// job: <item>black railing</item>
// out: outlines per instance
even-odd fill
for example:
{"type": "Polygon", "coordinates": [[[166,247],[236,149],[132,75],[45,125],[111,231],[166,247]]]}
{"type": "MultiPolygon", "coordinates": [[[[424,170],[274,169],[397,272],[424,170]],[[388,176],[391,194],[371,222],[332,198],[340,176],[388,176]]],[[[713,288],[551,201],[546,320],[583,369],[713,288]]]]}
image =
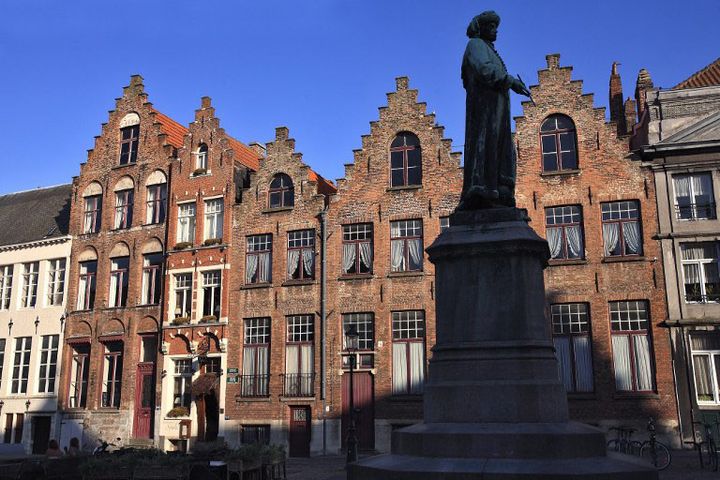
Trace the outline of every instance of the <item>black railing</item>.
{"type": "Polygon", "coordinates": [[[695,220],[716,219],[716,207],[714,203],[704,203],[702,204],[696,204],[676,205],[675,207],[676,215],[679,220],[695,220]]]}
{"type": "Polygon", "coordinates": [[[241,389],[241,397],[265,397],[269,396],[269,375],[240,375],[241,389]]]}
{"type": "Polygon", "coordinates": [[[310,397],[314,396],[314,381],[315,373],[300,373],[296,374],[283,374],[283,395],[286,397],[310,397]]]}
{"type": "Polygon", "coordinates": [[[697,294],[686,294],[685,296],[686,302],[697,303],[720,303],[720,294],[709,294],[705,295],[697,294]]]}

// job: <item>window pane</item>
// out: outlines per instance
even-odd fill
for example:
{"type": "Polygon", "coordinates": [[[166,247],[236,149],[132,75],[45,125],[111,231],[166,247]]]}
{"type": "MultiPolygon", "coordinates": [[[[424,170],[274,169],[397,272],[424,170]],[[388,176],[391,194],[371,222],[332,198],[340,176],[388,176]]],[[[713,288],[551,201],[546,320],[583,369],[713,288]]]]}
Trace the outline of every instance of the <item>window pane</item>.
{"type": "Polygon", "coordinates": [[[712,402],[716,401],[714,393],[712,373],[712,368],[710,362],[710,355],[693,355],[693,363],[697,398],[699,402],[712,402]]]}
{"type": "Polygon", "coordinates": [[[419,167],[414,167],[412,168],[408,168],[408,185],[422,185],[421,170],[419,167]]]}
{"type": "Polygon", "coordinates": [[[551,153],[555,153],[557,149],[556,148],[556,135],[542,135],[542,150],[544,154],[551,153]]]}
{"type": "Polygon", "coordinates": [[[575,152],[574,148],[567,152],[562,152],[562,169],[577,169],[577,156],[575,152]]]}
{"type": "Polygon", "coordinates": [[[403,168],[404,164],[403,153],[402,151],[398,151],[396,152],[391,152],[391,168],[395,169],[399,169],[403,168]]]}
{"type": "Polygon", "coordinates": [[[547,172],[548,171],[554,171],[558,170],[557,156],[554,152],[549,154],[543,154],[543,170],[547,172]]]}
{"type": "Polygon", "coordinates": [[[403,170],[392,170],[391,179],[391,185],[394,186],[403,186],[404,184],[404,179],[403,170]]]}

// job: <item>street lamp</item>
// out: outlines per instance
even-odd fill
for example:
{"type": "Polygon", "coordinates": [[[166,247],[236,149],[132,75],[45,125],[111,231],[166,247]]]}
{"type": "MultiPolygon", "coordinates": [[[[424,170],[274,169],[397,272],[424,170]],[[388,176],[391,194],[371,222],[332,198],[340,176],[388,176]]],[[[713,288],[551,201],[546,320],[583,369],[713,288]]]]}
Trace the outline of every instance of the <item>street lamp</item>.
{"type": "Polygon", "coordinates": [[[354,403],[354,393],[353,376],[356,358],[355,353],[358,349],[359,337],[355,324],[350,324],[345,333],[345,339],[346,351],[348,352],[349,368],[349,421],[347,441],[347,450],[346,465],[358,461],[358,441],[356,433],[354,403]]]}

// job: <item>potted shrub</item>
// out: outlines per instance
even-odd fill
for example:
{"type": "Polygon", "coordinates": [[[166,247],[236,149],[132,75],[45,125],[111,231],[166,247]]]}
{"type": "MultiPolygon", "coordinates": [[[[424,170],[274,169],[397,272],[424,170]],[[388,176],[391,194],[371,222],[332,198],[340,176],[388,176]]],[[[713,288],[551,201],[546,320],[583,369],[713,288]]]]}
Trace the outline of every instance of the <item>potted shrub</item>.
{"type": "Polygon", "coordinates": [[[180,242],[176,244],[175,243],[174,249],[177,250],[181,250],[186,249],[192,247],[192,243],[190,242],[180,242]]]}
{"type": "Polygon", "coordinates": [[[184,406],[178,406],[173,408],[165,415],[169,418],[173,418],[189,416],[190,413],[188,408],[184,406]]]}
{"type": "Polygon", "coordinates": [[[200,323],[210,323],[215,322],[217,321],[217,317],[214,315],[206,315],[202,317],[201,316],[200,323]]]}
{"type": "Polygon", "coordinates": [[[186,316],[187,317],[177,317],[173,319],[172,320],[172,324],[175,325],[184,325],[189,324],[190,320],[190,318],[186,316]]]}
{"type": "Polygon", "coordinates": [[[210,239],[206,239],[203,243],[204,246],[219,245],[222,243],[222,239],[220,238],[208,238],[210,239]]]}
{"type": "Polygon", "coordinates": [[[203,168],[198,168],[193,171],[193,176],[197,176],[206,174],[207,173],[207,169],[203,168]]]}

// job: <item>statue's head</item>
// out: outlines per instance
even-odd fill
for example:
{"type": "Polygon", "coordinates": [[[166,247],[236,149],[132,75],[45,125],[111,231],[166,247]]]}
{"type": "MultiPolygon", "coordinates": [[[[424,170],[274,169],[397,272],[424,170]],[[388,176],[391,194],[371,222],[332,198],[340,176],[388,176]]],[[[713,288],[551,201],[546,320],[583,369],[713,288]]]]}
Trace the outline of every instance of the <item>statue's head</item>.
{"type": "Polygon", "coordinates": [[[499,15],[493,11],[486,11],[472,18],[467,30],[467,36],[471,38],[481,38],[488,41],[495,42],[497,35],[497,31],[500,21],[499,15]]]}

